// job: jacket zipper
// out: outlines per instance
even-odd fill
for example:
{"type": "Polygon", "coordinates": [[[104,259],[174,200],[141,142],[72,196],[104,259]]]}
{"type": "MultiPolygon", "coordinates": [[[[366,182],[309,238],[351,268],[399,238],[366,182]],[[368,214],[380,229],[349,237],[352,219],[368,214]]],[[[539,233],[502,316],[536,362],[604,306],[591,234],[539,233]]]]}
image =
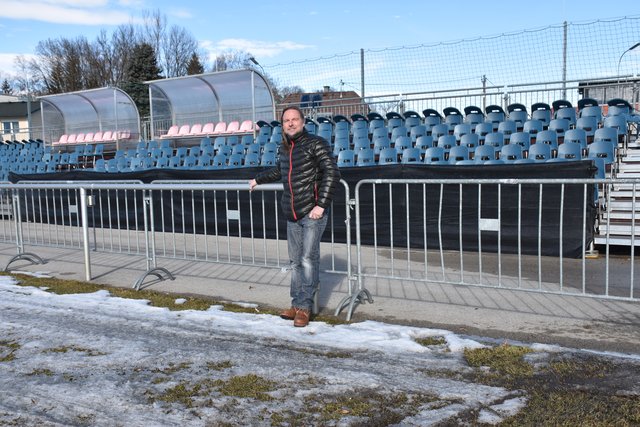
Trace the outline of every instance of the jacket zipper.
{"type": "Polygon", "coordinates": [[[291,181],[292,171],[292,154],[295,144],[292,138],[291,142],[291,146],[289,152],[289,166],[288,179],[290,194],[291,204],[291,208],[293,215],[293,216],[296,221],[298,220],[294,207],[294,195],[291,181]]]}

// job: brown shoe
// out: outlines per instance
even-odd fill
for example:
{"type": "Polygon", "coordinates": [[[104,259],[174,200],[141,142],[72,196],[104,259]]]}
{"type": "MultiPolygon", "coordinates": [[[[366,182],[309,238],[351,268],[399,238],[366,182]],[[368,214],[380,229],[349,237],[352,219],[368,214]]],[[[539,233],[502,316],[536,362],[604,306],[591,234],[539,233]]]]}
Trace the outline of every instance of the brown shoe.
{"type": "Polygon", "coordinates": [[[287,320],[294,320],[299,309],[294,307],[285,310],[280,313],[280,317],[287,320]]]}
{"type": "Polygon", "coordinates": [[[305,309],[298,309],[295,316],[294,321],[294,326],[297,327],[305,327],[308,325],[310,316],[310,311],[305,309]]]}

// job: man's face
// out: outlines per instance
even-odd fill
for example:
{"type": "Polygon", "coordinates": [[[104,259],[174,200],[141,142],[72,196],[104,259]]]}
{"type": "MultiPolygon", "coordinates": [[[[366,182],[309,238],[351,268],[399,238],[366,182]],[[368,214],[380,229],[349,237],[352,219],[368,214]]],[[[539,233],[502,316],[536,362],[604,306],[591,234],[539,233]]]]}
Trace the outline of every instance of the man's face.
{"type": "Polygon", "coordinates": [[[283,131],[287,136],[291,138],[296,136],[302,132],[304,127],[304,122],[298,111],[292,109],[285,111],[282,119],[283,131]]]}

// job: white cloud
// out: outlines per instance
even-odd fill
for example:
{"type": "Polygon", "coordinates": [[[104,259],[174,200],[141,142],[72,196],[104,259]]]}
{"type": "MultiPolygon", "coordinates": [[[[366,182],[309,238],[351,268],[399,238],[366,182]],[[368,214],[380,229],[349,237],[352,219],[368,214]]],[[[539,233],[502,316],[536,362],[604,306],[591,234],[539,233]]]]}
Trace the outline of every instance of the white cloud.
{"type": "Polygon", "coordinates": [[[253,40],[232,38],[220,40],[216,42],[206,40],[201,42],[201,47],[207,51],[212,58],[218,54],[228,50],[240,50],[248,52],[259,58],[264,57],[274,57],[286,51],[310,49],[315,47],[310,45],[306,45],[290,41],[273,42],[253,40]]]}
{"type": "Polygon", "coordinates": [[[34,20],[38,21],[62,24],[95,25],[117,25],[128,22],[132,19],[129,14],[125,12],[110,10],[106,8],[108,2],[104,0],[77,0],[49,1],[45,0],[37,1],[21,1],[9,0],[4,2],[0,8],[0,17],[11,19],[34,20]]]}
{"type": "Polygon", "coordinates": [[[15,68],[15,58],[21,55],[28,59],[29,59],[35,56],[31,54],[7,53],[0,53],[0,74],[6,77],[16,75],[18,71],[15,68]]]}

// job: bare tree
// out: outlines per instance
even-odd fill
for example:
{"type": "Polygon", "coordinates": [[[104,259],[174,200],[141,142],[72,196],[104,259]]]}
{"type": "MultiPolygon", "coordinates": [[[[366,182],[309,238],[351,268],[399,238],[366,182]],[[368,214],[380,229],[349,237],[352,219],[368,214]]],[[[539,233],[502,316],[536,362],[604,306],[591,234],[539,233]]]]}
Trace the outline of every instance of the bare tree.
{"type": "Polygon", "coordinates": [[[112,36],[111,40],[109,65],[111,70],[111,80],[110,84],[120,84],[126,80],[127,76],[127,70],[132,59],[132,53],[135,47],[139,45],[142,41],[142,37],[138,33],[136,27],[130,24],[126,24],[118,27],[112,36]]]}
{"type": "Polygon", "coordinates": [[[163,66],[165,73],[165,77],[175,77],[187,75],[187,66],[193,54],[197,53],[198,45],[197,41],[186,29],[175,26],[171,26],[167,36],[164,40],[162,47],[162,58],[164,61],[163,66]]]}
{"type": "Polygon", "coordinates": [[[253,56],[248,52],[240,50],[235,50],[231,49],[219,54],[218,54],[215,60],[212,71],[223,71],[233,69],[242,69],[251,68],[256,65],[252,63],[250,59],[253,56]]]}
{"type": "Polygon", "coordinates": [[[47,93],[44,89],[41,76],[34,67],[34,64],[22,55],[20,55],[15,58],[14,63],[18,73],[15,79],[15,83],[16,87],[19,92],[37,95],[45,94],[47,93]]]}

